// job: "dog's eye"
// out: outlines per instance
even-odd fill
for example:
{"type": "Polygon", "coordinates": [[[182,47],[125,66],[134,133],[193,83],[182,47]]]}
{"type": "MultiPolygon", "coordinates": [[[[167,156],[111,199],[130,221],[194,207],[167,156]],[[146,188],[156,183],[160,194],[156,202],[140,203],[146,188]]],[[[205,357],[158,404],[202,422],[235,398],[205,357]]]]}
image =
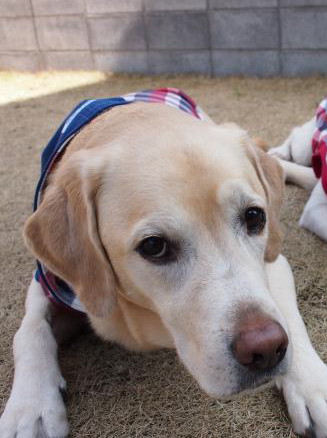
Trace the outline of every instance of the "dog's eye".
{"type": "Polygon", "coordinates": [[[263,229],[265,225],[266,221],[266,215],[264,210],[258,207],[249,207],[245,212],[244,220],[247,227],[248,234],[256,234],[260,233],[263,229]]]}
{"type": "Polygon", "coordinates": [[[171,245],[168,240],[163,237],[159,236],[151,236],[144,239],[139,245],[136,249],[142,257],[150,261],[154,262],[163,263],[171,261],[174,257],[171,245]]]}

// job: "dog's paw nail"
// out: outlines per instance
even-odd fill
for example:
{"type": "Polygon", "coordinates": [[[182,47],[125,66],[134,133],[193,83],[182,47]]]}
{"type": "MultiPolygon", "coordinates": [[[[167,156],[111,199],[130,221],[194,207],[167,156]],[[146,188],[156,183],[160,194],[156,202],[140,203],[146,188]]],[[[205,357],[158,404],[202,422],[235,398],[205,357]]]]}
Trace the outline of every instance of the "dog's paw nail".
{"type": "Polygon", "coordinates": [[[66,387],[61,387],[60,385],[59,390],[59,391],[61,395],[64,402],[66,403],[67,401],[68,396],[67,395],[67,391],[66,387]]]}
{"type": "Polygon", "coordinates": [[[312,426],[306,430],[303,435],[300,436],[303,438],[317,438],[317,436],[314,430],[314,427],[312,426]]]}
{"type": "Polygon", "coordinates": [[[61,389],[66,390],[67,386],[67,384],[64,378],[61,376],[59,385],[61,389]]]}

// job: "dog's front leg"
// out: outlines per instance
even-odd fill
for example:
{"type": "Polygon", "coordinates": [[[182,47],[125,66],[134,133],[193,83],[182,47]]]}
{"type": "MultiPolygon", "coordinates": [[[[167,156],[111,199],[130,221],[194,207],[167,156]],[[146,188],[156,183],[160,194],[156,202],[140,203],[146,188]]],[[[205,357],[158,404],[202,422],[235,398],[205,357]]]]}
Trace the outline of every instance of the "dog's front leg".
{"type": "Polygon", "coordinates": [[[295,431],[300,434],[308,437],[327,438],[327,367],[321,360],[314,349],[310,341],[304,324],[297,307],[294,282],[291,270],[287,261],[283,256],[279,256],[276,262],[266,265],[270,288],[272,295],[287,323],[290,341],[293,351],[291,363],[287,374],[276,379],[276,384],[283,392],[293,424],[295,431]]]}
{"type": "Polygon", "coordinates": [[[311,145],[313,136],[316,129],[316,119],[315,117],[310,120],[302,125],[303,126],[298,126],[293,129],[289,136],[281,146],[270,149],[268,153],[277,157],[283,160],[289,161],[293,161],[293,162],[303,166],[311,166],[311,158],[312,152],[311,145]]]}
{"type": "Polygon", "coordinates": [[[327,215],[327,201],[326,194],[322,185],[321,178],[311,193],[310,197],[305,206],[303,213],[299,222],[300,225],[305,228],[316,234],[321,238],[327,242],[327,223],[326,219],[327,215]]]}
{"type": "Polygon", "coordinates": [[[15,371],[13,386],[11,394],[0,420],[0,438],[35,438],[39,437],[56,438],[66,437],[68,433],[68,425],[65,406],[61,394],[65,387],[65,382],[60,371],[57,359],[57,344],[48,321],[49,303],[42,290],[40,284],[33,279],[29,288],[26,301],[26,313],[21,325],[14,339],[14,349],[15,371]]]}
{"type": "Polygon", "coordinates": [[[284,172],[284,177],[286,182],[295,184],[309,191],[313,190],[316,185],[318,181],[312,168],[304,166],[291,162],[278,159],[279,163],[282,167],[284,172]]]}

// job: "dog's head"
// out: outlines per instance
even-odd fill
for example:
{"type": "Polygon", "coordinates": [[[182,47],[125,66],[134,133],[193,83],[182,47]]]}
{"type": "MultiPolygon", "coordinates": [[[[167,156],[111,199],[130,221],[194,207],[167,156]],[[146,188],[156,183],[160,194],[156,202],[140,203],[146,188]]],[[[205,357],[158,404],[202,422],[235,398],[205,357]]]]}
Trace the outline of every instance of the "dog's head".
{"type": "Polygon", "coordinates": [[[71,147],[54,173],[40,206],[27,222],[25,229],[26,241],[36,256],[53,272],[71,284],[92,318],[111,319],[117,305],[117,296],[157,314],[171,337],[181,359],[206,392],[217,396],[227,395],[261,384],[283,369],[283,359],[287,344],[286,328],[269,292],[264,263],[273,261],[279,256],[281,240],[278,221],[283,189],[282,173],[276,161],[255,145],[243,130],[234,125],[216,125],[198,120],[182,112],[160,104],[135,104],[116,109],[82,139],[83,149],[71,147]]]}

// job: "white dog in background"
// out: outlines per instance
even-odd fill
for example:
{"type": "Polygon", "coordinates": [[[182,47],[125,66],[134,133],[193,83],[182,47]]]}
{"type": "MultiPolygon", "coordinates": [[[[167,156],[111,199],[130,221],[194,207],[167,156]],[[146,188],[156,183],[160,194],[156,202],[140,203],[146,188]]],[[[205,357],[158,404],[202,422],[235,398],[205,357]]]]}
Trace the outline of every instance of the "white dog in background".
{"type": "Polygon", "coordinates": [[[309,121],[300,126],[294,128],[289,136],[281,146],[271,149],[268,154],[278,157],[285,172],[286,181],[296,184],[307,190],[312,191],[299,222],[301,226],[316,234],[322,239],[327,241],[327,166],[326,159],[327,137],[327,119],[326,115],[327,101],[325,98],[318,108],[317,115],[309,121]]]}

